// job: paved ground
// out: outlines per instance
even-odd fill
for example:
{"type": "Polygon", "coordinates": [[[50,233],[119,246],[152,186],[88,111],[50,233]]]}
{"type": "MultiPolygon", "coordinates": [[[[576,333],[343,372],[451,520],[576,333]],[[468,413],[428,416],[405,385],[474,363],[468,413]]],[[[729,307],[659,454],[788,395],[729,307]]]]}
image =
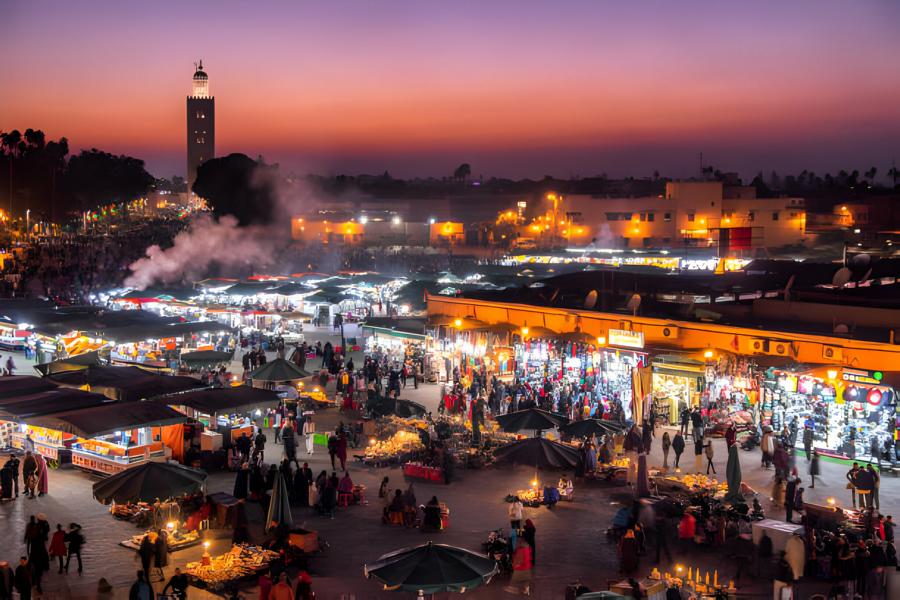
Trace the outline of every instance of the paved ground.
{"type": "MultiPolygon", "coordinates": [[[[320,599],[343,598],[371,599],[405,597],[380,590],[377,584],[363,578],[363,565],[388,551],[430,539],[478,550],[489,530],[508,524],[503,496],[527,484],[533,474],[527,469],[495,469],[458,472],[458,480],[448,486],[416,483],[416,494],[421,503],[435,494],[452,508],[450,529],[438,534],[425,535],[415,530],[388,528],[380,523],[380,508],[374,493],[382,476],[388,475],[393,486],[406,485],[399,469],[371,469],[352,465],[350,474],[372,491],[371,505],[342,509],[334,520],[319,517],[304,509],[295,509],[294,520],[318,531],[332,545],[327,555],[313,563],[314,586],[320,599]]],[[[23,551],[22,535],[27,516],[44,511],[52,525],[77,521],[83,525],[88,542],[85,551],[85,576],[48,574],[45,598],[93,598],[98,578],[104,575],[117,589],[117,598],[127,598],[127,588],[137,567],[133,553],[116,544],[137,531],[132,525],[112,519],[105,508],[91,498],[90,486],[96,479],[72,469],[51,472],[49,496],[33,500],[21,499],[0,505],[0,559],[14,561],[23,551]]],[[[565,586],[579,579],[593,589],[606,589],[608,580],[617,578],[618,563],[614,546],[608,543],[605,532],[615,511],[630,499],[628,488],[594,484],[578,489],[575,502],[560,504],[556,510],[526,509],[526,518],[534,519],[537,529],[536,598],[562,598],[565,586]]],[[[740,562],[724,558],[715,550],[695,547],[679,548],[673,545],[674,560],[719,570],[721,578],[734,578],[740,562]]],[[[830,495],[849,503],[841,466],[824,462],[822,482],[806,496],[823,502],[830,495]]],[[[740,452],[746,480],[767,499],[772,472],[759,469],[759,452],[740,452]]],[[[882,512],[900,514],[900,482],[886,478],[883,485],[882,512]]],[[[403,396],[434,408],[438,398],[438,386],[424,385],[417,390],[405,388],[403,396]]],[[[745,577],[740,582],[743,591],[771,597],[770,585],[765,579],[745,577]]],[[[501,580],[467,595],[477,598],[509,598],[501,580]]],[[[213,473],[208,484],[210,491],[232,491],[234,474],[213,473]]],[[[262,511],[253,504],[248,511],[256,539],[261,541],[262,511]]],[[[171,565],[180,565],[198,558],[202,550],[195,548],[172,555],[171,565]]],[[[330,467],[326,453],[319,451],[309,461],[314,472],[330,467]]],[[[333,411],[324,411],[318,420],[320,429],[335,424],[340,415],[333,411]]],[[[726,457],[723,441],[717,439],[715,466],[722,474],[726,457]]],[[[227,549],[228,541],[213,539],[212,553],[227,549]]],[[[650,464],[662,463],[659,445],[655,442],[650,464]]],[[[770,517],[783,518],[783,512],[764,503],[770,517]]],[[[330,334],[326,331],[310,333],[312,341],[330,334]]],[[[644,557],[641,567],[648,571],[654,564],[644,557]]],[[[195,591],[190,598],[207,598],[206,593],[195,591]]],[[[279,454],[278,446],[268,449],[267,456],[279,454]]],[[[248,587],[246,597],[255,597],[256,592],[248,587]]],[[[804,598],[816,585],[805,586],[804,598]]],[[[798,464],[804,472],[805,460],[801,458],[798,464]]]]}

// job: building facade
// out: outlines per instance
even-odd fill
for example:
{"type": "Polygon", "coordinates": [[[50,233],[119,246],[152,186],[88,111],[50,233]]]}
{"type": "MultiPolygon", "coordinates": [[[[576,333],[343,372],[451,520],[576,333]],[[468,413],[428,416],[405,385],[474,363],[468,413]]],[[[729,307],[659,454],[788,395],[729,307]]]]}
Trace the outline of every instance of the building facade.
{"type": "Polygon", "coordinates": [[[187,98],[187,172],[188,194],[192,194],[193,185],[196,180],[197,170],[201,164],[215,155],[215,98],[209,94],[209,81],[208,76],[203,69],[202,61],[200,61],[192,78],[192,93],[187,98]]]}

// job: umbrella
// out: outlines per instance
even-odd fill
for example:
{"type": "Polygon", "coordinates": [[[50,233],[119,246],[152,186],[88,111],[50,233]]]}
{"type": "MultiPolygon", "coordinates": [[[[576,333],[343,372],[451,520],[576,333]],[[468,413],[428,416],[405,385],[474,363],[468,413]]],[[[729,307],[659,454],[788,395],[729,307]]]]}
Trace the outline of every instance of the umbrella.
{"type": "Polygon", "coordinates": [[[743,498],[740,492],[742,477],[741,467],[739,457],[737,450],[737,444],[732,444],[728,450],[728,458],[726,468],[726,478],[728,487],[729,488],[725,498],[733,502],[741,501],[743,498]]]}
{"type": "Polygon", "coordinates": [[[203,490],[207,476],[205,471],[187,467],[174,463],[164,463],[148,461],[111,476],[93,485],[93,496],[102,503],[114,502],[121,503],[144,501],[151,502],[158,498],[165,499],[203,490]]]}
{"type": "Polygon", "coordinates": [[[541,438],[528,438],[510,443],[497,449],[494,454],[494,458],[499,462],[506,462],[530,466],[543,469],[574,469],[581,461],[581,454],[575,447],[541,438]]]}
{"type": "Polygon", "coordinates": [[[627,600],[628,597],[609,591],[599,591],[597,592],[591,592],[577,596],[576,600],[627,600]]]}
{"type": "Polygon", "coordinates": [[[419,546],[403,548],[381,556],[373,565],[364,565],[364,573],[367,578],[374,578],[382,582],[386,590],[433,594],[443,592],[465,592],[487,583],[498,571],[496,562],[488,557],[465,549],[442,544],[435,544],[431,541],[419,546]]]}
{"type": "Polygon", "coordinates": [[[274,524],[284,525],[289,527],[293,525],[293,521],[290,504],[290,500],[282,473],[279,470],[276,474],[271,495],[267,516],[266,529],[268,531],[274,527],[274,524]]]}
{"type": "Polygon", "coordinates": [[[505,432],[516,432],[526,430],[545,430],[563,426],[568,423],[568,419],[564,415],[553,413],[541,409],[532,408],[497,416],[496,419],[505,432]]]}
{"type": "Polygon", "coordinates": [[[638,455],[637,478],[635,489],[635,495],[638,497],[650,497],[649,482],[649,475],[646,454],[642,453],[638,455]]]}
{"type": "Polygon", "coordinates": [[[585,420],[573,421],[562,427],[563,432],[574,437],[589,437],[595,434],[601,435],[617,433],[623,431],[625,427],[624,423],[613,421],[606,421],[598,419],[583,419],[585,420]]]}
{"type": "Polygon", "coordinates": [[[260,381],[292,381],[302,379],[309,376],[309,373],[301,369],[293,363],[281,358],[276,358],[253,371],[249,376],[250,379],[260,381]]]}

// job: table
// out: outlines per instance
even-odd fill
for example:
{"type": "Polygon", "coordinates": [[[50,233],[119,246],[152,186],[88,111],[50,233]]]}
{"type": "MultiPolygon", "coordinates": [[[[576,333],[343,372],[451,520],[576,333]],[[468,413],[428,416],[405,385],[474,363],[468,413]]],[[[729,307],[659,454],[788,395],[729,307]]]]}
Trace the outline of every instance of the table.
{"type": "Polygon", "coordinates": [[[443,481],[443,469],[439,467],[433,467],[411,463],[406,463],[403,467],[403,472],[404,476],[413,478],[424,479],[430,481],[440,482],[443,481]]]}
{"type": "MultiPolygon", "coordinates": [[[[667,588],[665,583],[659,580],[646,578],[636,580],[646,600],[665,600],[666,592],[667,588]]],[[[619,594],[628,598],[633,598],[631,586],[627,579],[623,581],[610,585],[610,591],[619,594]]]]}
{"type": "Polygon", "coordinates": [[[752,537],[754,545],[758,545],[764,532],[771,538],[773,551],[776,553],[784,550],[788,538],[796,532],[802,533],[804,528],[800,525],[772,519],[764,519],[752,523],[752,537]]]}

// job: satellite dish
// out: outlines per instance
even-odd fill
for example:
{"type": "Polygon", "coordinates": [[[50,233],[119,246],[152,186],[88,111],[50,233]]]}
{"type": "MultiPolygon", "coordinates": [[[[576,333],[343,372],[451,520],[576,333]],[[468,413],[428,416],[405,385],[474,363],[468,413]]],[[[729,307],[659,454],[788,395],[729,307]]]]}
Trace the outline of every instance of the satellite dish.
{"type": "Polygon", "coordinates": [[[584,302],[584,308],[590,310],[595,308],[597,304],[599,293],[595,290],[591,290],[586,296],[584,302]]]}
{"type": "Polygon", "coordinates": [[[838,334],[847,334],[849,333],[849,329],[847,325],[845,324],[836,324],[833,329],[833,333],[838,334]]]}
{"type": "Polygon", "coordinates": [[[864,253],[860,253],[852,256],[849,261],[849,266],[854,269],[862,269],[868,266],[871,262],[871,255],[864,253]]]}
{"type": "Polygon", "coordinates": [[[852,276],[852,272],[847,267],[842,267],[833,275],[832,285],[837,288],[843,288],[850,280],[852,276]]]}
{"type": "Polygon", "coordinates": [[[641,302],[641,296],[638,294],[633,294],[628,301],[626,307],[635,314],[640,306],[641,302]]]}

